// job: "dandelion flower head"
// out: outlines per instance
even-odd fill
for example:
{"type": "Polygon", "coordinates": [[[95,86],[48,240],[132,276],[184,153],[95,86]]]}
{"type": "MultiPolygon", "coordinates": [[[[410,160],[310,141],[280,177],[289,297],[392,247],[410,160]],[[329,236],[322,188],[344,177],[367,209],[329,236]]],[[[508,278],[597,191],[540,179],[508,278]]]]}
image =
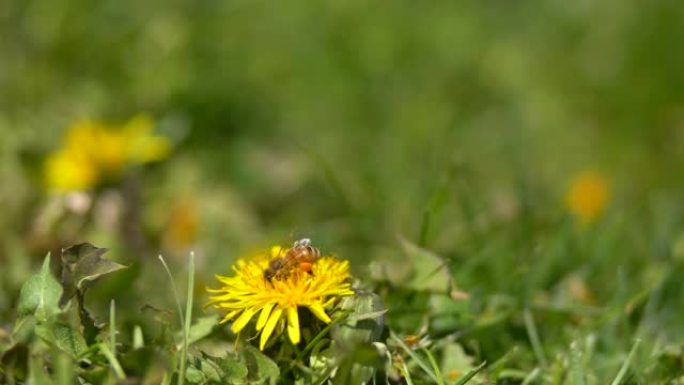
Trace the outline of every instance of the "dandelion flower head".
{"type": "Polygon", "coordinates": [[[595,171],[588,170],[580,173],[573,180],[567,193],[566,200],[567,207],[570,212],[580,219],[581,222],[587,224],[592,222],[599,217],[607,204],[609,197],[609,190],[608,183],[604,175],[595,171]]]}
{"type": "Polygon", "coordinates": [[[121,126],[111,126],[95,120],[80,120],[68,128],[63,145],[48,156],[45,162],[45,180],[47,187],[54,191],[64,192],[86,190],[96,186],[103,181],[118,178],[127,165],[148,163],[164,159],[170,153],[170,143],[167,138],[153,134],[154,122],[146,115],[137,115],[121,126]]]}
{"type": "Polygon", "coordinates": [[[231,277],[216,275],[222,286],[217,289],[207,289],[212,295],[208,304],[227,313],[220,323],[232,321],[231,330],[236,334],[244,329],[252,318],[258,314],[255,327],[260,336],[259,346],[262,351],[275,330],[281,330],[286,326],[288,338],[294,344],[299,343],[301,337],[298,310],[301,307],[307,308],[316,318],[325,323],[331,322],[328,309],[334,305],[340,297],[354,295],[351,288],[348,262],[331,256],[321,256],[309,264],[291,265],[284,274],[278,274],[271,278],[267,273],[287,257],[290,250],[281,246],[273,246],[269,250],[247,259],[238,260],[233,269],[235,274],[231,277]]]}

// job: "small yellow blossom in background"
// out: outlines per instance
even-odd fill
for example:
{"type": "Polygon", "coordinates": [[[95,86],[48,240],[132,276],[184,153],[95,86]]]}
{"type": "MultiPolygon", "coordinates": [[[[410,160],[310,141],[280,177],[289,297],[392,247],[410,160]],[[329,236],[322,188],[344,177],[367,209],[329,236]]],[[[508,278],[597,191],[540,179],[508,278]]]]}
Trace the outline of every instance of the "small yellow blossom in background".
{"type": "Polygon", "coordinates": [[[166,248],[178,252],[184,251],[196,241],[198,236],[200,225],[199,211],[197,203],[194,199],[188,197],[175,200],[168,209],[168,215],[165,232],[164,231],[163,242],[166,248]]]}
{"type": "Polygon", "coordinates": [[[609,186],[606,177],[602,174],[596,171],[588,170],[580,173],[574,178],[567,193],[566,200],[566,204],[569,211],[578,218],[582,223],[587,224],[596,220],[602,213],[608,203],[609,195],[609,186]]]}
{"type": "Polygon", "coordinates": [[[295,269],[287,276],[274,278],[269,281],[265,276],[271,260],[282,257],[288,250],[280,246],[274,246],[269,250],[246,260],[240,260],[232,267],[236,275],[229,277],[216,275],[223,286],[217,289],[207,289],[212,295],[208,304],[227,313],[220,323],[233,320],[231,329],[235,334],[244,329],[252,318],[259,312],[255,327],[260,336],[259,348],[262,350],[277,327],[280,331],[286,326],[288,337],[293,344],[300,343],[300,329],[298,307],[307,307],[316,318],[325,323],[332,322],[326,310],[335,304],[340,297],[353,295],[351,288],[348,261],[343,261],[331,256],[321,256],[311,266],[310,271],[295,269]]]}
{"type": "Polygon", "coordinates": [[[50,190],[61,192],[78,191],[90,189],[105,181],[119,178],[127,166],[152,162],[161,160],[169,156],[171,145],[167,138],[153,134],[154,121],[146,115],[137,115],[121,126],[110,126],[98,121],[82,120],[69,127],[62,147],[50,154],[44,163],[45,183],[50,190]]]}

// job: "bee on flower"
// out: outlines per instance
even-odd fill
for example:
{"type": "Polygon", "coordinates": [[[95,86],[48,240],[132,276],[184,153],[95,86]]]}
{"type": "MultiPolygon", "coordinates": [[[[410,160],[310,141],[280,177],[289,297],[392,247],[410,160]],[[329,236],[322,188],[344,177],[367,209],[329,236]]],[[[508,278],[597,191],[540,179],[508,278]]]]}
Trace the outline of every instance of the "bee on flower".
{"type": "Polygon", "coordinates": [[[603,174],[592,170],[588,170],[577,174],[571,183],[566,196],[566,206],[570,213],[577,217],[581,223],[586,224],[594,222],[602,213],[609,200],[609,187],[607,179],[603,174]]]}
{"type": "Polygon", "coordinates": [[[241,332],[256,315],[255,331],[260,335],[259,349],[264,350],[271,336],[276,335],[286,329],[289,340],[295,345],[301,341],[299,310],[304,307],[317,319],[326,324],[331,322],[330,311],[340,298],[355,295],[351,287],[348,262],[328,255],[322,255],[320,251],[312,246],[309,239],[298,240],[291,248],[275,246],[264,252],[247,259],[241,259],[233,266],[234,276],[216,276],[222,286],[216,289],[206,289],[211,293],[209,305],[227,313],[219,323],[232,321],[231,330],[236,334],[241,332]]]}
{"type": "Polygon", "coordinates": [[[153,162],[166,158],[170,152],[171,145],[167,138],[153,134],[154,122],[146,115],[137,115],[121,126],[111,126],[95,120],[84,120],[77,122],[68,128],[62,146],[48,155],[44,165],[45,184],[49,190],[57,192],[69,192],[89,190],[105,182],[119,179],[128,166],[153,162]]]}

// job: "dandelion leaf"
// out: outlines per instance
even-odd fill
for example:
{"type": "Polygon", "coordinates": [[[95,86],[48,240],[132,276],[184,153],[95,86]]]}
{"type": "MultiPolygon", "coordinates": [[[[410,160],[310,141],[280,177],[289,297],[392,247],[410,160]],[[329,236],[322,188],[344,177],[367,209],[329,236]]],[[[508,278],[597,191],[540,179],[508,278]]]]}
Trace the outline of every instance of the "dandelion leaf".
{"type": "Polygon", "coordinates": [[[104,275],[112,273],[128,267],[101,257],[109,250],[105,248],[99,248],[89,243],[81,243],[62,250],[62,284],[64,288],[64,294],[60,302],[62,306],[75,295],[76,291],[84,291],[88,283],[93,281],[104,275]]]}
{"type": "Polygon", "coordinates": [[[36,335],[49,344],[61,350],[74,358],[78,357],[87,350],[86,342],[82,335],[69,324],[59,323],[40,325],[36,327],[36,335]]]}
{"type": "MultiPolygon", "coordinates": [[[[209,315],[211,316],[202,317],[198,319],[195,323],[191,325],[189,334],[188,339],[188,346],[204,338],[209,335],[217,324],[219,316],[215,315],[209,315]]],[[[182,339],[182,331],[176,334],[176,340],[181,341],[182,339]]],[[[182,344],[179,342],[177,348],[180,349],[182,344]]]]}
{"type": "Polygon", "coordinates": [[[422,290],[442,292],[448,292],[452,286],[452,279],[449,271],[447,262],[444,258],[429,250],[421,247],[401,237],[399,241],[407,261],[412,267],[412,273],[407,279],[403,280],[403,286],[416,290],[422,290]]]}
{"type": "Polygon", "coordinates": [[[341,349],[352,350],[361,345],[368,345],[379,339],[384,327],[384,314],[386,309],[380,297],[372,293],[360,293],[351,297],[346,297],[341,300],[340,309],[348,313],[347,317],[341,322],[332,327],[331,336],[341,349]]]}
{"type": "Polygon", "coordinates": [[[467,355],[461,345],[455,342],[447,342],[443,349],[443,358],[441,367],[441,371],[444,375],[446,384],[454,384],[462,378],[467,373],[471,372],[475,367],[473,364],[473,358],[467,355]]]}
{"type": "Polygon", "coordinates": [[[207,382],[207,380],[201,370],[193,366],[189,366],[186,371],[185,378],[186,379],[188,383],[195,384],[203,384],[207,382]]]}
{"type": "Polygon", "coordinates": [[[231,384],[240,384],[245,383],[248,373],[248,369],[245,363],[241,361],[227,358],[217,362],[223,371],[224,375],[224,379],[231,384]]]}
{"type": "Polygon", "coordinates": [[[34,316],[39,322],[45,322],[53,318],[53,316],[60,312],[59,303],[60,296],[62,295],[62,288],[59,283],[52,275],[50,271],[50,255],[48,254],[44,260],[41,270],[36,274],[30,277],[24,284],[21,289],[17,310],[19,322],[24,318],[28,316],[34,316]]]}
{"type": "Polygon", "coordinates": [[[261,352],[256,348],[250,345],[246,345],[241,351],[241,354],[245,361],[248,371],[247,380],[249,384],[275,384],[279,376],[279,369],[277,364],[261,352]]]}

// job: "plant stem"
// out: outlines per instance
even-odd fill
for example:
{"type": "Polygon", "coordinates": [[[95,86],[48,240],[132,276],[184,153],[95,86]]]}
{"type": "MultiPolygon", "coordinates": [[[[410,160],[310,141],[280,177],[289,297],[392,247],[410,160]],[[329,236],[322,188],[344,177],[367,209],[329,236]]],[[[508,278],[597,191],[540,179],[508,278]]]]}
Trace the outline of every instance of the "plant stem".
{"type": "Polygon", "coordinates": [[[183,345],[181,355],[178,384],[183,385],[185,381],[185,375],[187,363],[187,356],[190,327],[192,315],[194,284],[194,272],[195,268],[194,263],[194,252],[190,252],[190,255],[188,269],[188,276],[187,297],[185,317],[183,328],[183,345]]]}

